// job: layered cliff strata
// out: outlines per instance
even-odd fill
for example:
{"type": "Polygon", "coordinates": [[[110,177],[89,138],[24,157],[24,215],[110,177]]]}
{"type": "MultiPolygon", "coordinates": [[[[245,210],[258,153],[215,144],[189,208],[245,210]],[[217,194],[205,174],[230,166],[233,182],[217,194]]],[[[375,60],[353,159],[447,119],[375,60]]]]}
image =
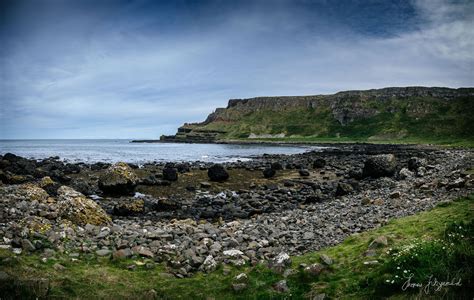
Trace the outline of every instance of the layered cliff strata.
{"type": "Polygon", "coordinates": [[[418,134],[435,137],[460,136],[467,137],[472,136],[472,116],[468,112],[473,110],[474,88],[462,88],[456,89],[433,87],[396,87],[361,91],[347,91],[329,95],[302,96],[260,97],[245,99],[230,99],[226,108],[218,108],[201,123],[184,124],[174,136],[164,136],[160,139],[167,141],[190,142],[212,142],[218,139],[235,138],[253,138],[266,137],[279,138],[291,136],[348,137],[361,137],[368,138],[376,136],[401,137],[410,137],[418,134]]]}

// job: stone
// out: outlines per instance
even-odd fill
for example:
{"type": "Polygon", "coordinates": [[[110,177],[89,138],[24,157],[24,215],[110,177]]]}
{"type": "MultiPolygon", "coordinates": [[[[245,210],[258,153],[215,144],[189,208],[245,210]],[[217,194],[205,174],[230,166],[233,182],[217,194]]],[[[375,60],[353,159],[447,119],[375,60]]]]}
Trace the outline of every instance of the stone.
{"type": "Polygon", "coordinates": [[[275,176],[276,172],[274,169],[270,168],[266,168],[263,170],[263,174],[264,178],[271,178],[275,176]]]}
{"type": "Polygon", "coordinates": [[[337,186],[335,195],[337,196],[335,197],[347,195],[353,192],[354,189],[353,189],[352,185],[351,185],[347,183],[340,182],[337,186]]]}
{"type": "Polygon", "coordinates": [[[327,298],[326,295],[327,294],[322,293],[319,293],[312,295],[311,300],[325,300],[327,298]]]}
{"type": "Polygon", "coordinates": [[[63,271],[67,268],[62,265],[58,263],[55,263],[53,266],[54,270],[59,271],[63,271]]]}
{"type": "Polygon", "coordinates": [[[238,257],[243,255],[245,254],[241,251],[236,249],[233,249],[229,250],[223,251],[223,255],[230,257],[234,257],[232,258],[238,257]]]}
{"type": "Polygon", "coordinates": [[[224,181],[228,179],[229,178],[229,174],[221,164],[215,164],[209,168],[208,171],[208,176],[211,181],[224,181]]]}
{"type": "Polygon", "coordinates": [[[364,177],[370,177],[375,178],[384,177],[388,177],[392,176],[395,172],[396,164],[396,157],[392,154],[383,154],[379,155],[375,155],[370,157],[365,161],[363,169],[363,173],[364,177]]]}
{"type": "Polygon", "coordinates": [[[269,262],[269,268],[270,268],[275,271],[281,273],[283,273],[286,268],[291,265],[291,260],[290,256],[286,253],[281,251],[278,255],[269,262]]]}
{"type": "Polygon", "coordinates": [[[178,172],[176,168],[169,167],[165,167],[162,172],[163,174],[163,178],[164,180],[173,181],[177,181],[178,179],[178,172]]]}
{"type": "Polygon", "coordinates": [[[236,277],[235,275],[234,281],[239,282],[246,282],[248,281],[248,277],[245,273],[242,273],[238,274],[236,277]]]}
{"type": "Polygon", "coordinates": [[[300,169],[299,171],[299,175],[305,177],[310,176],[310,174],[308,170],[306,169],[300,169]]]}
{"type": "Polygon", "coordinates": [[[324,269],[324,266],[318,263],[314,263],[304,268],[304,271],[314,276],[318,276],[324,269]]]}
{"type": "Polygon", "coordinates": [[[118,260],[128,258],[130,258],[133,254],[130,248],[124,248],[116,251],[114,251],[112,255],[113,259],[118,260]]]}
{"type": "Polygon", "coordinates": [[[370,198],[366,197],[363,197],[361,200],[361,204],[363,205],[367,205],[371,203],[371,202],[370,198]]]}
{"type": "Polygon", "coordinates": [[[245,290],[247,288],[247,284],[243,283],[234,283],[230,286],[232,286],[232,288],[235,292],[239,292],[245,290]]]}
{"type": "Polygon", "coordinates": [[[333,264],[333,262],[332,258],[325,254],[321,254],[320,257],[321,261],[325,264],[328,265],[328,266],[333,264]]]}
{"type": "Polygon", "coordinates": [[[279,162],[273,162],[271,165],[271,169],[275,170],[276,171],[283,170],[283,165],[279,162]]]}
{"type": "Polygon", "coordinates": [[[375,239],[369,244],[369,248],[375,248],[384,247],[388,245],[388,241],[386,236],[380,236],[375,239]]]}
{"type": "Polygon", "coordinates": [[[129,203],[121,203],[113,207],[113,214],[119,216],[127,216],[136,215],[144,213],[145,209],[145,205],[144,200],[140,199],[136,199],[138,200],[133,200],[129,203]]]}
{"type": "Polygon", "coordinates": [[[123,195],[132,194],[139,180],[138,177],[129,165],[123,162],[118,162],[107,169],[99,178],[98,184],[100,189],[105,193],[115,195],[123,195]]]}
{"type": "Polygon", "coordinates": [[[326,165],[326,160],[325,160],[322,158],[318,158],[313,161],[313,168],[317,169],[324,168],[326,165]]]}
{"type": "Polygon", "coordinates": [[[28,239],[23,239],[22,242],[22,249],[25,251],[31,252],[35,251],[36,248],[35,247],[28,239]]]}
{"type": "Polygon", "coordinates": [[[419,157],[413,157],[408,160],[408,168],[409,170],[414,172],[418,170],[418,168],[422,167],[422,166],[426,165],[426,160],[418,158],[419,157]]]}
{"type": "Polygon", "coordinates": [[[281,280],[279,281],[273,285],[274,290],[281,293],[287,293],[289,290],[286,280],[281,280]]]}
{"type": "Polygon", "coordinates": [[[132,248],[132,252],[133,252],[141,256],[147,257],[149,258],[153,258],[154,256],[153,252],[152,252],[147,248],[143,246],[136,246],[132,248]]]}
{"type": "Polygon", "coordinates": [[[111,219],[99,205],[92,200],[87,198],[82,194],[66,186],[61,186],[58,190],[58,207],[59,215],[77,225],[83,226],[87,224],[98,225],[106,225],[111,223],[111,219]]]}
{"type": "Polygon", "coordinates": [[[201,266],[200,265],[200,270],[204,272],[209,273],[213,271],[217,268],[217,263],[213,257],[212,255],[208,255],[205,259],[201,266]]]}
{"type": "Polygon", "coordinates": [[[400,179],[403,179],[412,178],[414,175],[415,174],[406,168],[403,168],[399,171],[399,175],[400,179]]]}
{"type": "Polygon", "coordinates": [[[401,192],[399,191],[395,191],[391,193],[390,193],[389,197],[393,199],[400,198],[401,196],[401,192]]]}
{"type": "Polygon", "coordinates": [[[96,253],[97,256],[101,256],[101,257],[110,255],[111,254],[111,250],[107,249],[99,249],[101,250],[97,250],[96,253]]]}
{"type": "Polygon", "coordinates": [[[211,187],[211,184],[208,182],[200,182],[200,187],[202,188],[206,188],[206,189],[211,187]]]}

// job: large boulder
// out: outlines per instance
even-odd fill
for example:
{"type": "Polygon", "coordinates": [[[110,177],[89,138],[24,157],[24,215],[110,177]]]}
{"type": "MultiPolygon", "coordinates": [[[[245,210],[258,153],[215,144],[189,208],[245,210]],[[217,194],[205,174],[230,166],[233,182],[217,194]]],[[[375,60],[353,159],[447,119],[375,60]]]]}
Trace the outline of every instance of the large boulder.
{"type": "Polygon", "coordinates": [[[322,168],[324,168],[326,165],[326,160],[325,160],[322,158],[318,158],[313,161],[313,168],[317,169],[322,168]]]}
{"type": "Polygon", "coordinates": [[[92,200],[85,197],[82,193],[78,192],[71,188],[66,186],[61,186],[58,190],[58,209],[60,216],[71,221],[72,222],[77,225],[83,226],[87,224],[98,225],[110,224],[111,220],[104,210],[96,203],[92,200]]]}
{"type": "Polygon", "coordinates": [[[219,164],[215,164],[209,168],[208,171],[208,177],[209,177],[211,181],[224,181],[228,179],[229,177],[229,175],[223,166],[219,164]]]}
{"type": "Polygon", "coordinates": [[[416,157],[413,157],[408,160],[408,169],[411,171],[416,171],[421,167],[426,165],[426,161],[427,160],[416,157]]]}
{"type": "Polygon", "coordinates": [[[172,167],[165,167],[162,172],[164,181],[165,180],[172,181],[177,181],[178,179],[178,172],[176,168],[172,167]]]}
{"type": "Polygon", "coordinates": [[[388,177],[394,175],[396,168],[396,157],[392,154],[380,154],[382,155],[377,155],[369,157],[366,161],[364,165],[363,172],[363,177],[373,177],[371,178],[388,177]]]}
{"type": "Polygon", "coordinates": [[[138,182],[138,178],[134,171],[124,162],[119,162],[107,168],[107,169],[99,178],[99,188],[104,192],[110,194],[120,195],[125,194],[131,194],[136,186],[138,182]]]}
{"type": "Polygon", "coordinates": [[[270,178],[274,176],[275,176],[276,172],[275,169],[271,168],[268,168],[268,167],[263,170],[263,174],[264,178],[270,178]]]}

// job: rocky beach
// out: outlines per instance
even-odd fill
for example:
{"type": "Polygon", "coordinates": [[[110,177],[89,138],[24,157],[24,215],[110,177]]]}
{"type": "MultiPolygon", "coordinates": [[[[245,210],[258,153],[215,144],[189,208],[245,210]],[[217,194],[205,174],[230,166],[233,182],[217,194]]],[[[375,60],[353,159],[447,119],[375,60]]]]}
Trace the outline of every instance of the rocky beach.
{"type": "Polygon", "coordinates": [[[275,269],[284,268],[288,255],[300,255],[342,242],[348,236],[382,226],[390,220],[428,210],[439,204],[472,193],[473,187],[472,168],[474,163],[472,150],[423,146],[348,144],[296,155],[264,155],[251,160],[220,164],[200,162],[165,163],[155,162],[139,165],[120,163],[67,163],[56,157],[40,160],[30,160],[8,153],[0,156],[0,238],[0,247],[19,255],[38,254],[46,260],[65,254],[72,259],[95,256],[118,260],[134,257],[149,258],[148,264],[165,264],[168,274],[179,278],[188,277],[199,271],[210,272],[221,266],[255,265],[263,262],[275,269]]]}

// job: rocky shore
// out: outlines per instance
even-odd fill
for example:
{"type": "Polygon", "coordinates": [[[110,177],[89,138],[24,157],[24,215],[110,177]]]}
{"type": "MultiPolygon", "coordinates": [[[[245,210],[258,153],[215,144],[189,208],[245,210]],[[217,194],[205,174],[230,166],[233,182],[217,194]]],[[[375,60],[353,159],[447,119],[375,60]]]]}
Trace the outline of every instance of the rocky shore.
{"type": "Polygon", "coordinates": [[[152,162],[143,165],[98,163],[90,164],[65,162],[56,157],[36,161],[9,154],[0,157],[0,247],[17,253],[38,253],[46,259],[52,259],[57,253],[67,254],[73,259],[94,255],[118,260],[131,257],[145,257],[156,263],[166,263],[169,273],[177,277],[186,277],[197,271],[209,272],[221,265],[244,265],[267,261],[272,268],[278,269],[287,259],[287,255],[297,255],[339,243],[349,235],[383,225],[389,220],[427,210],[438,204],[472,192],[474,183],[472,173],[474,153],[470,150],[387,145],[342,145],[337,147],[296,155],[265,155],[249,161],[240,161],[218,165],[201,162],[166,163],[152,162]]]}

